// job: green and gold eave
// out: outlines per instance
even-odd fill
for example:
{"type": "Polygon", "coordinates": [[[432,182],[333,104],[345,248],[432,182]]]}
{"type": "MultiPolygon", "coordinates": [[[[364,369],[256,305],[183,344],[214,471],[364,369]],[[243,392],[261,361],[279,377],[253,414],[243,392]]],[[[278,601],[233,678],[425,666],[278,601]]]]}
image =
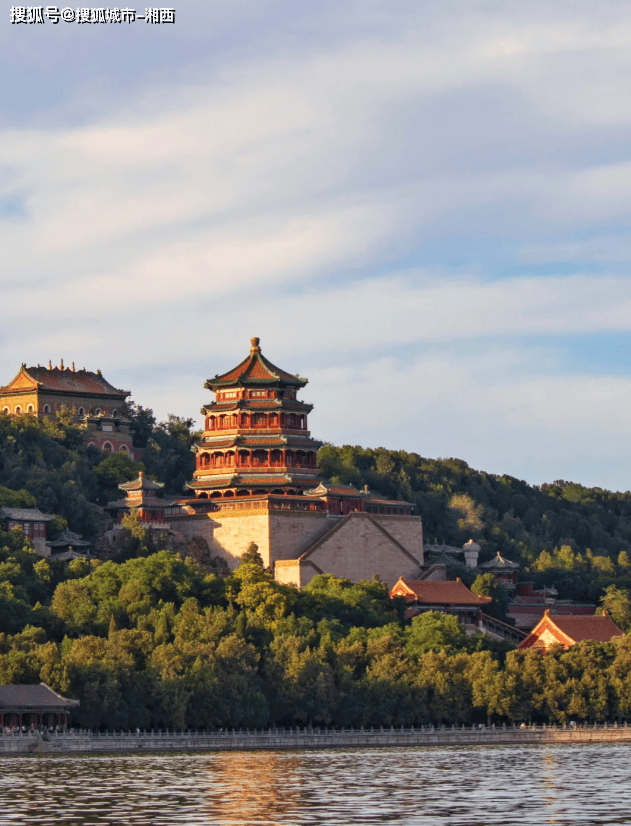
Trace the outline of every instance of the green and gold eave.
{"type": "Polygon", "coordinates": [[[210,437],[204,437],[200,442],[195,444],[194,449],[195,453],[234,448],[253,449],[285,449],[309,451],[317,451],[324,443],[308,436],[274,435],[263,435],[250,436],[238,435],[214,439],[210,437]]]}
{"type": "Polygon", "coordinates": [[[187,484],[187,488],[194,491],[219,490],[231,488],[241,489],[249,489],[257,487],[276,488],[284,487],[305,489],[313,486],[317,479],[317,472],[315,468],[312,474],[305,473],[297,474],[290,473],[284,474],[265,474],[260,472],[249,474],[240,474],[216,476],[195,480],[187,484]]]}
{"type": "Polygon", "coordinates": [[[269,412],[310,413],[313,409],[313,404],[292,399],[236,399],[238,400],[223,401],[219,402],[215,401],[203,406],[201,410],[206,415],[236,412],[240,411],[269,412]]]}
{"type": "Polygon", "coordinates": [[[254,387],[259,386],[270,386],[274,385],[301,388],[307,384],[309,380],[288,373],[275,365],[262,355],[260,347],[260,339],[254,336],[251,340],[250,355],[239,364],[231,370],[206,381],[205,388],[215,392],[220,389],[242,386],[254,387]]]}

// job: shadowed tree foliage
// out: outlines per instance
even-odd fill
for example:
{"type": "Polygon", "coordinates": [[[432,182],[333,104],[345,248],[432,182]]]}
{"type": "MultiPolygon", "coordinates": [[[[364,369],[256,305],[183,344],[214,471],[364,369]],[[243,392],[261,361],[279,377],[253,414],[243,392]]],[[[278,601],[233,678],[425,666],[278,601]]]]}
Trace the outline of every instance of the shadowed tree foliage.
{"type": "Polygon", "coordinates": [[[544,657],[537,651],[508,651],[482,635],[468,636],[454,617],[431,611],[405,623],[398,602],[390,599],[382,582],[353,583],[323,574],[302,591],[277,583],[255,558],[256,551],[229,576],[221,580],[194,561],[167,550],[122,562],[91,563],[81,559],[64,566],[39,558],[17,534],[9,536],[0,564],[0,683],[47,682],[52,688],[82,701],[74,724],[94,728],[210,728],[279,725],[381,726],[520,721],[550,722],[624,720],[631,718],[631,645],[626,635],[608,644],[583,642],[566,651],[557,647],[544,657]]]}
{"type": "Polygon", "coordinates": [[[491,559],[497,552],[522,565],[522,575],[533,580],[536,587],[555,585],[563,597],[596,602],[611,583],[631,590],[631,492],[613,492],[561,480],[539,486],[530,485],[513,477],[477,471],[458,459],[428,459],[413,453],[326,444],[319,450],[319,464],[324,474],[336,482],[364,486],[385,496],[411,501],[422,518],[426,537],[458,546],[473,537],[482,547],[481,562],[491,559]]]}

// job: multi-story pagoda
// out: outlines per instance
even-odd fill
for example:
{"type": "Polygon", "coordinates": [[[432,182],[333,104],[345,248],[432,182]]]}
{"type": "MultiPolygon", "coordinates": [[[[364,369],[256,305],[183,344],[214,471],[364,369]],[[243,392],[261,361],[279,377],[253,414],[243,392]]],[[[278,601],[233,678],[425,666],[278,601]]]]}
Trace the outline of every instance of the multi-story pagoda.
{"type": "Polygon", "coordinates": [[[164,483],[155,482],[145,477],[141,470],[137,479],[118,485],[119,489],[126,493],[126,498],[110,502],[106,507],[117,519],[117,527],[121,527],[124,516],[135,510],[141,521],[155,528],[166,528],[165,519],[165,514],[170,513],[174,510],[179,512],[180,508],[171,501],[158,497],[158,493],[164,488],[164,483]]]}
{"type": "Polygon", "coordinates": [[[197,498],[227,498],[265,494],[299,495],[316,484],[318,475],[316,452],[322,443],[311,438],[307,425],[307,417],[313,406],[297,399],[297,392],[307,384],[307,379],[292,375],[274,365],[262,355],[259,338],[251,338],[250,355],[231,371],[207,381],[204,386],[216,394],[216,400],[202,409],[206,416],[203,437],[196,447],[197,460],[194,481],[188,485],[197,498]]]}

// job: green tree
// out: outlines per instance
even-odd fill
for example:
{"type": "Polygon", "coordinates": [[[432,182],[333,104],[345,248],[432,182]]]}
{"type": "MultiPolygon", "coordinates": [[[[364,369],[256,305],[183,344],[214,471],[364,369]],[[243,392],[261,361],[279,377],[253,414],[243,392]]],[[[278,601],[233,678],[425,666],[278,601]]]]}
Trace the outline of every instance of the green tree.
{"type": "Polygon", "coordinates": [[[471,586],[472,592],[478,596],[489,597],[494,601],[484,607],[484,612],[505,622],[508,620],[508,608],[510,601],[510,597],[505,587],[493,574],[488,573],[478,575],[471,586]]]}
{"type": "Polygon", "coordinates": [[[618,626],[625,631],[631,630],[631,593],[626,589],[617,587],[616,585],[610,585],[606,590],[604,595],[600,601],[601,613],[607,612],[618,626]]]}
{"type": "Polygon", "coordinates": [[[255,564],[262,568],[264,567],[264,562],[262,556],[260,555],[258,545],[251,541],[242,557],[241,556],[240,565],[255,564]]]}
{"type": "Polygon", "coordinates": [[[466,650],[470,647],[470,641],[465,631],[454,616],[434,611],[428,611],[414,618],[406,632],[406,640],[405,649],[409,657],[417,660],[430,651],[441,651],[449,653],[466,650]]]}

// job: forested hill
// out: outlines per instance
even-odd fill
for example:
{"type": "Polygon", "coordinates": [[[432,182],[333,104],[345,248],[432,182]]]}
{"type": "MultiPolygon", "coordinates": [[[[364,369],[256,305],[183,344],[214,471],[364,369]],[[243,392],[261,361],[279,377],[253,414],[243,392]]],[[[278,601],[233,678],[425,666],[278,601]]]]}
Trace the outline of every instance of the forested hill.
{"type": "Polygon", "coordinates": [[[472,537],[483,547],[482,560],[490,559],[498,550],[509,559],[521,563],[526,574],[538,584],[555,584],[563,597],[595,600],[604,588],[613,582],[631,587],[631,492],[619,493],[560,480],[538,487],[507,475],[500,476],[472,469],[463,461],[456,459],[426,459],[417,454],[381,449],[326,445],[319,451],[319,463],[325,476],[359,487],[365,485],[388,496],[412,501],[423,520],[426,542],[437,540],[459,546],[472,537]]]}
{"type": "MultiPolygon", "coordinates": [[[[596,600],[611,581],[631,588],[631,495],[559,481],[537,487],[506,475],[498,476],[473,469],[458,459],[427,459],[410,452],[325,445],[318,454],[323,476],[413,502],[424,522],[425,538],[459,546],[472,537],[482,545],[484,561],[499,551],[510,559],[523,563],[524,573],[538,583],[555,584],[563,597],[596,600]]],[[[143,450],[141,463],[120,455],[108,456],[82,445],[81,432],[67,421],[56,424],[38,421],[26,416],[12,418],[0,413],[0,506],[38,506],[42,511],[60,514],[57,529],[67,522],[71,529],[93,539],[102,527],[99,506],[118,495],[117,483],[134,478],[141,469],[165,484],[166,493],[180,493],[194,469],[192,420],[169,416],[166,422],[157,423],[152,411],[132,404],[128,412],[132,420],[135,444],[143,450]]]]}
{"type": "Polygon", "coordinates": [[[135,462],[123,454],[105,454],[93,447],[84,447],[82,431],[71,424],[72,414],[62,408],[59,422],[40,421],[28,415],[12,417],[0,413],[0,507],[37,507],[44,512],[58,514],[59,518],[53,528],[59,530],[67,524],[74,531],[93,540],[103,528],[103,517],[99,506],[119,497],[118,483],[135,479],[140,470],[165,483],[165,493],[180,493],[194,470],[194,458],[190,448],[198,435],[192,431],[193,420],[169,416],[166,422],[157,423],[152,410],[139,407],[132,403],[126,412],[133,424],[134,446],[142,450],[142,461],[135,462]]]}
{"type": "MultiPolygon", "coordinates": [[[[45,682],[58,692],[82,701],[73,724],[93,728],[167,728],[287,725],[378,726],[520,720],[554,721],[631,719],[631,633],[607,644],[585,642],[542,658],[537,651],[518,652],[480,635],[469,637],[453,617],[429,612],[406,623],[401,599],[390,600],[386,583],[354,583],[328,575],[317,576],[302,591],[276,582],[252,544],[237,571],[220,579],[200,554],[158,548],[150,531],[131,515],[120,532],[129,552],[112,561],[77,559],[69,563],[39,558],[19,531],[0,532],[0,685],[45,682]]],[[[523,576],[557,586],[561,596],[600,600],[623,630],[631,630],[629,547],[630,496],[563,483],[534,487],[515,479],[477,472],[458,460],[428,460],[414,454],[325,445],[319,455],[324,476],[415,502],[428,536],[459,544],[472,537],[479,541],[486,559],[498,550],[523,564],[523,576]]],[[[136,441],[144,449],[141,462],[83,447],[81,432],[68,423],[50,424],[24,417],[0,416],[0,505],[33,506],[60,514],[53,529],[60,530],[67,520],[71,528],[94,538],[102,527],[100,505],[117,495],[117,482],[134,477],[140,469],[165,482],[167,492],[177,492],[193,472],[192,421],[173,418],[157,424],[151,411],[131,408],[136,441]]]]}

